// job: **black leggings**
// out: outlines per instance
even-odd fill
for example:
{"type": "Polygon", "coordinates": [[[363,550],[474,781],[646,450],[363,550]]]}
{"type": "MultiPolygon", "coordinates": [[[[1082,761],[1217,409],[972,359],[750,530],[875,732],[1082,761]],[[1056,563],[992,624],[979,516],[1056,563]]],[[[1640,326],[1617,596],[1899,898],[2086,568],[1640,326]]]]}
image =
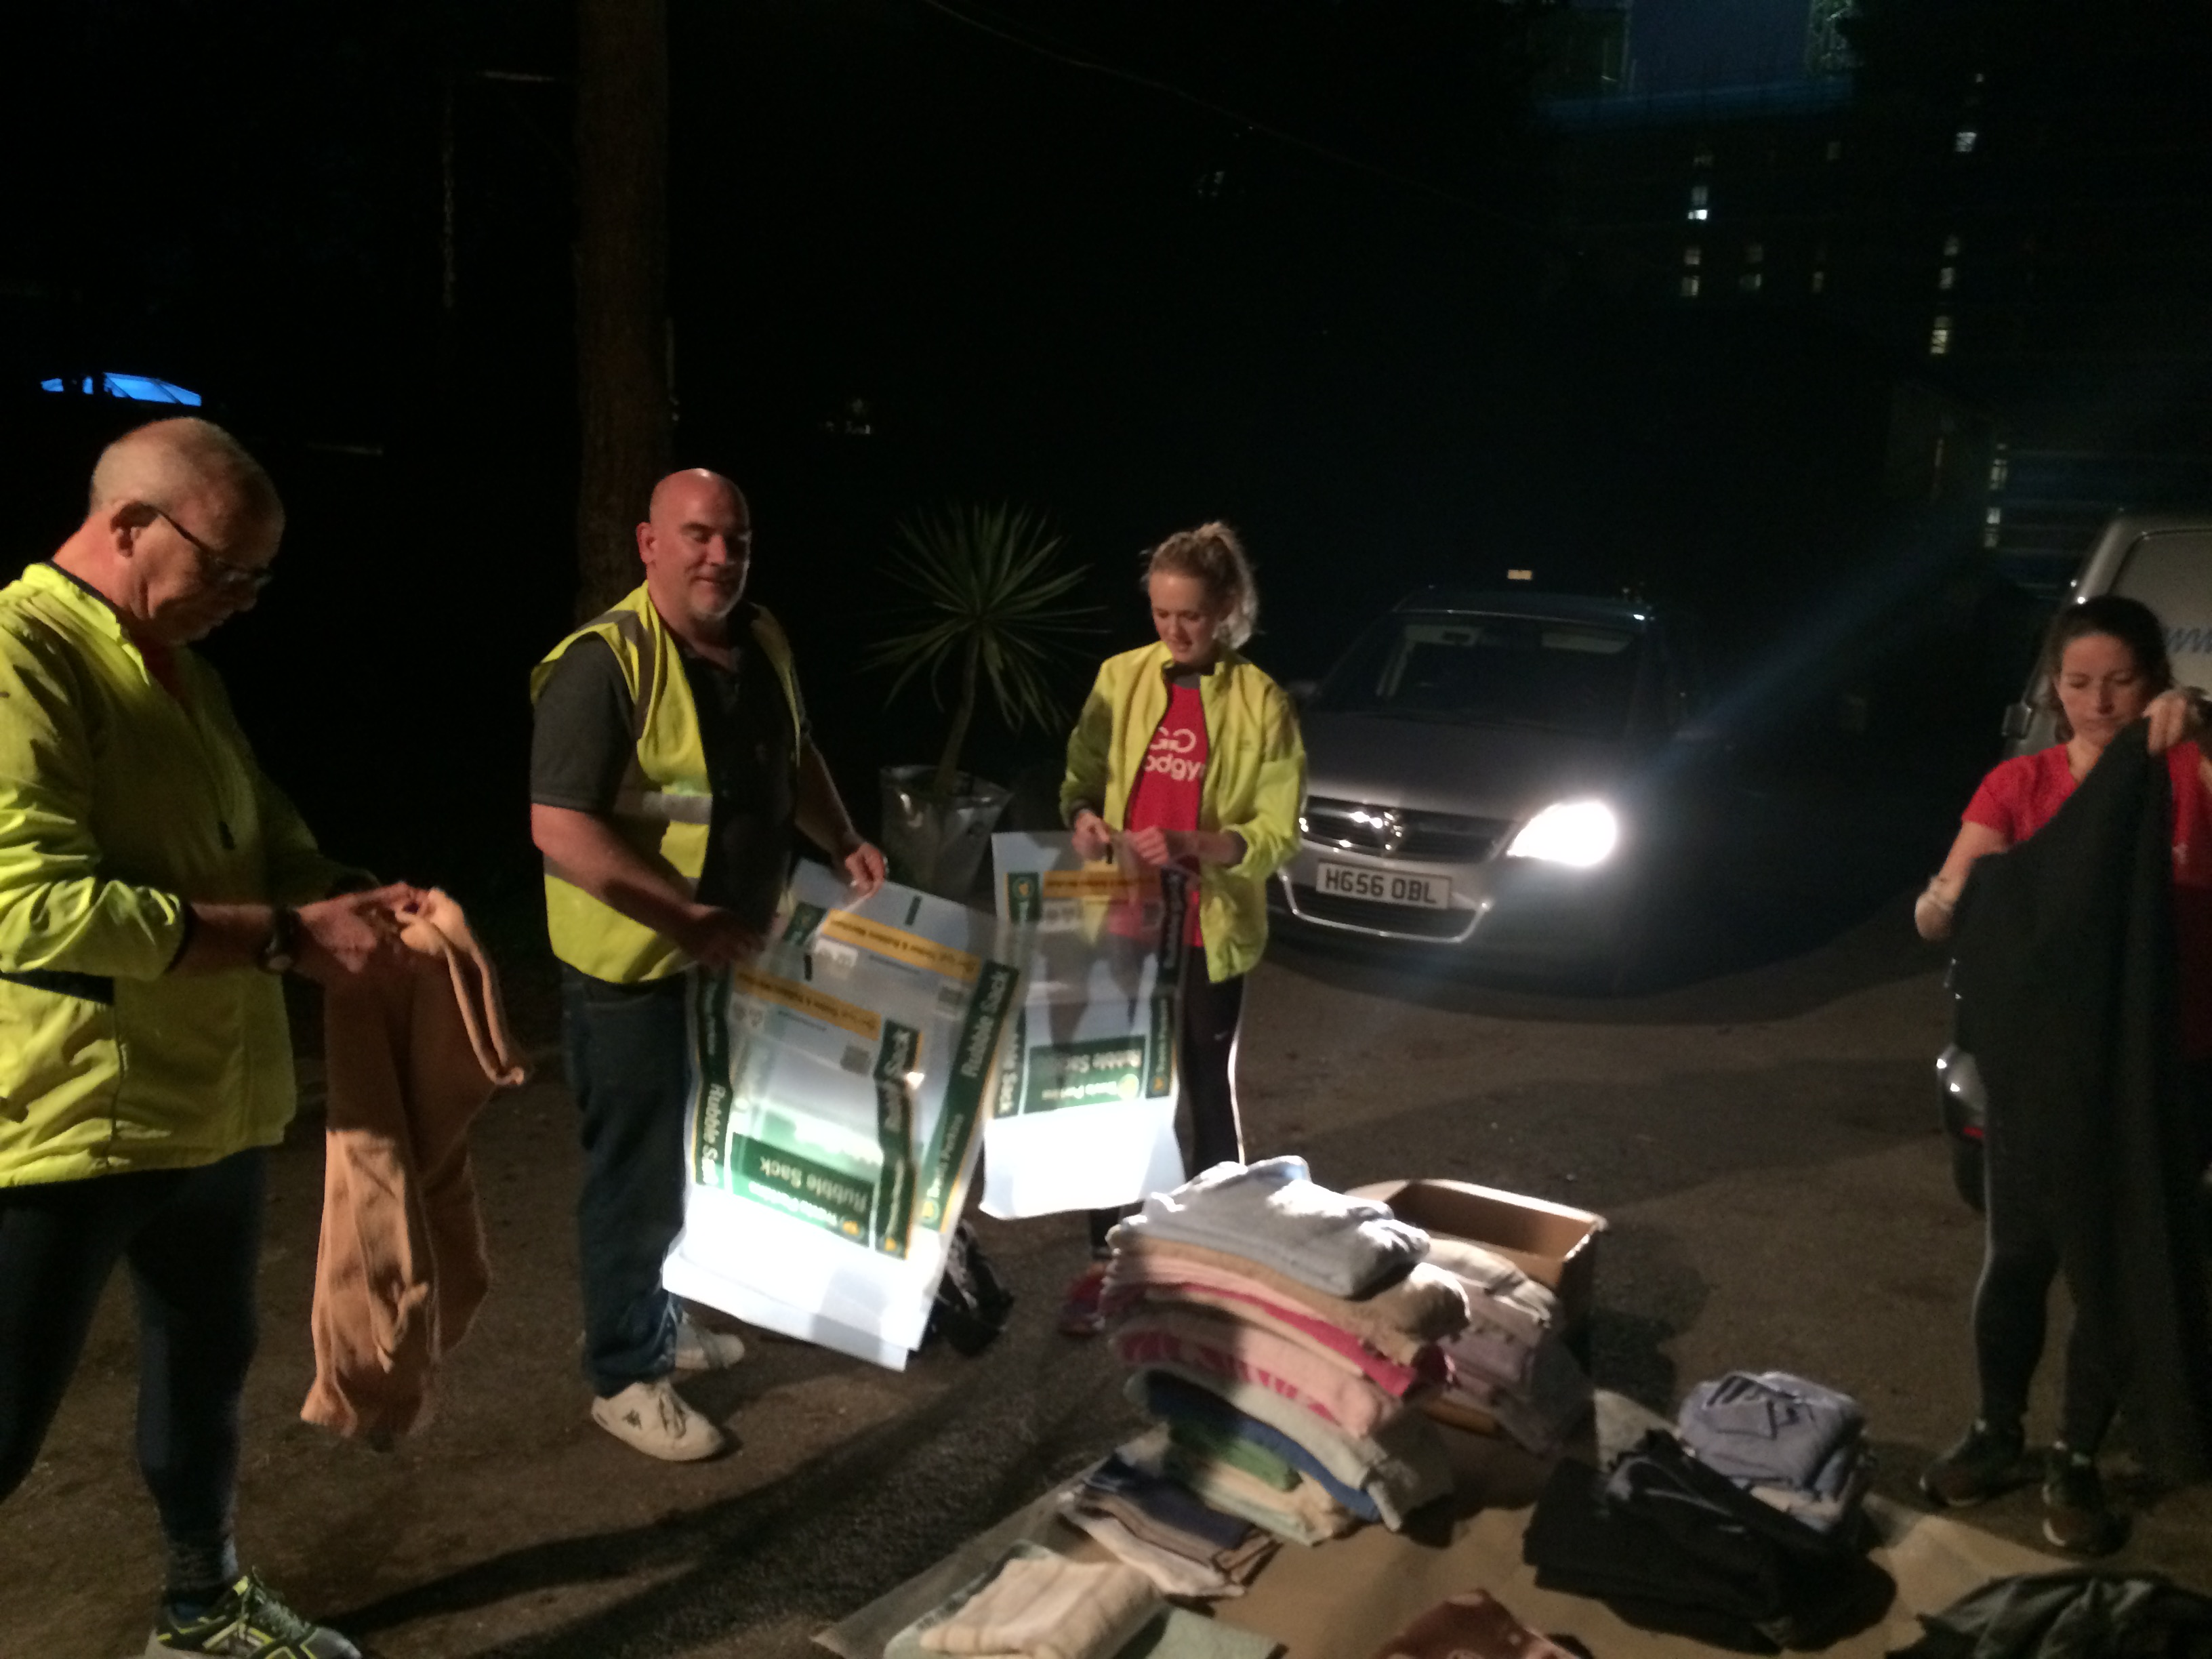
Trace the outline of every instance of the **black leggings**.
{"type": "Polygon", "coordinates": [[[255,1149],[195,1170],[143,1171],[0,1189],[0,1499],[13,1492],[29,1472],[80,1357],[102,1291],[118,1259],[129,1262],[139,1318],[138,1459],[170,1548],[172,1592],[210,1589],[234,1569],[230,1544],[240,1437],[240,1398],[257,1337],[254,1291],[264,1191],[264,1153],[255,1149]]]}
{"type": "MultiPolygon", "coordinates": [[[[1190,955],[1191,969],[1183,983],[1179,1060],[1183,1096],[1189,1107],[1191,1126],[1189,1171],[1194,1175],[1218,1163],[1245,1161],[1236,1092],[1235,1066],[1246,981],[1243,975],[1215,982],[1206,975],[1203,954],[1194,948],[1190,955]]],[[[1091,1240],[1095,1254],[1104,1251],[1106,1233],[1127,1212],[1111,1208],[1091,1212],[1091,1240]]]]}
{"type": "MultiPolygon", "coordinates": [[[[1973,1304],[1973,1332],[1984,1419],[1996,1425],[2017,1425],[2025,1414],[2031,1384],[2046,1341],[2048,1295],[2062,1265],[2059,1246],[2033,1173],[2008,1167],[2000,1142],[1993,1139],[1986,1146],[1987,1226],[1984,1264],[1973,1304]]],[[[2117,1412],[2118,1382],[2104,1344],[2078,1310],[2066,1348],[2059,1437],[2070,1450],[2094,1454],[2117,1412]]]]}

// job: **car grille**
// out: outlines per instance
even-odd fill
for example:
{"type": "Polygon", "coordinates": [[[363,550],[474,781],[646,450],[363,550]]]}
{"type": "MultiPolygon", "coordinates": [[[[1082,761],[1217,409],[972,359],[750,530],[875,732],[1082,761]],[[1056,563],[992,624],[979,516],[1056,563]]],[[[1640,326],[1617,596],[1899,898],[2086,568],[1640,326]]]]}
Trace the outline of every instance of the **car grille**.
{"type": "Polygon", "coordinates": [[[1445,862],[1475,862],[1492,857],[1510,829],[1511,821],[1405,809],[1370,807],[1358,802],[1311,796],[1305,805],[1300,827],[1306,840],[1320,847],[1346,848],[1376,855],[1445,862]]]}
{"type": "Polygon", "coordinates": [[[1291,886],[1291,912],[1301,918],[1396,937],[1456,941],[1468,935],[1479,917],[1479,913],[1463,908],[1431,909],[1326,894],[1301,884],[1291,886]]]}

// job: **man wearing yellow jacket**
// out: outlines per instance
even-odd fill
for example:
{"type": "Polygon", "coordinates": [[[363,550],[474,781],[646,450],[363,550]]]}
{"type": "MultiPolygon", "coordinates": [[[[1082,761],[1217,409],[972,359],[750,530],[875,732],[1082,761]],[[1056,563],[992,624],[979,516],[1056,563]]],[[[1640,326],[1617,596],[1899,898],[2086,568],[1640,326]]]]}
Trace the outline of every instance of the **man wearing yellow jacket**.
{"type": "Polygon", "coordinates": [[[793,826],[833,857],[863,896],[883,883],[884,857],[854,831],[808,728],[787,643],[771,616],[743,599],[752,548],[749,504],[727,478],[695,469],[661,480],[635,535],[647,580],[606,612],[557,644],[532,675],[532,828],[544,861],[550,943],[562,965],[564,1059],[580,1113],[585,1169],[578,1212],[586,1371],[594,1390],[592,1419],[629,1445],[670,1462],[708,1457],[727,1443],[719,1427],[693,1412],[672,1385],[672,1374],[732,1364],[744,1352],[737,1337],[695,1325],[661,1286],[662,1265],[683,1222],[686,967],[726,968],[758,952],[787,879],[793,826]]]}
{"type": "Polygon", "coordinates": [[[143,426],[111,445],[96,463],[88,517],[54,556],[0,591],[0,1498],[29,1472],[84,1342],[102,1288],[119,1259],[129,1262],[142,1330],[138,1451],[167,1547],[167,1592],[148,1651],[358,1659],[350,1642],[294,1613],[239,1565],[232,1539],[242,1383],[255,1344],[254,1285],[266,1147],[279,1141],[295,1106],[281,974],[292,968],[325,981],[406,971],[394,913],[415,896],[406,887],[329,897],[344,878],[255,763],[216,673],[185,647],[255,602],[277,552],[283,512],[265,472],[223,431],[183,418],[143,426]]]}

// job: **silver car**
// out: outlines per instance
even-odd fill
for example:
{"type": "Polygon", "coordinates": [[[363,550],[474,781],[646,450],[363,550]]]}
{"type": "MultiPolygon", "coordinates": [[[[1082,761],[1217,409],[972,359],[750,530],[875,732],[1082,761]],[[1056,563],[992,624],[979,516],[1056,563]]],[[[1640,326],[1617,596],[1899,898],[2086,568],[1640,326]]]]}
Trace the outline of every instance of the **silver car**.
{"type": "Polygon", "coordinates": [[[1697,696],[1694,666],[1683,631],[1644,603],[1525,591],[1484,592],[1429,589],[1412,595],[1363,635],[1303,703],[1310,779],[1298,854],[1279,874],[1272,897],[1291,932],[1460,955],[1536,971],[1621,969],[1635,953],[1651,857],[1682,823],[1667,800],[1697,696]]]}

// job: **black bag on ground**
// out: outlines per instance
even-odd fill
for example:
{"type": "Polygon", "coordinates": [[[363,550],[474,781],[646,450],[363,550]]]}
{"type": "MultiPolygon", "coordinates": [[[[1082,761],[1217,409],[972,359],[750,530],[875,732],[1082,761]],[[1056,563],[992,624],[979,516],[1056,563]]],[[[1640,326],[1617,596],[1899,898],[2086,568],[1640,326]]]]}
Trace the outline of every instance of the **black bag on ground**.
{"type": "Polygon", "coordinates": [[[958,1222],[950,1245],[946,1268],[938,1288],[923,1340],[941,1334],[955,1351],[968,1357],[979,1353],[1005,1329],[1015,1299],[981,1249],[967,1221],[958,1222]]]}
{"type": "Polygon", "coordinates": [[[1523,1540],[1523,1554],[1541,1587],[1601,1600],[1626,1623],[1738,1651],[1764,1653],[1824,1644],[1875,1621],[1894,1596],[1894,1583],[1844,1539],[1822,1534],[1766,1504],[1691,1455],[1671,1434],[1653,1430],[1614,1464],[1610,1478],[1571,1460],[1558,1465],[1539,1500],[1523,1540]]]}
{"type": "Polygon", "coordinates": [[[1925,1634],[1909,1648],[1893,1650],[1893,1659],[2203,1659],[2212,1655],[2212,1600],[2177,1588],[2159,1576],[2065,1572],[2002,1578],[1984,1585],[1937,1613],[1920,1615],[1925,1634]]]}

